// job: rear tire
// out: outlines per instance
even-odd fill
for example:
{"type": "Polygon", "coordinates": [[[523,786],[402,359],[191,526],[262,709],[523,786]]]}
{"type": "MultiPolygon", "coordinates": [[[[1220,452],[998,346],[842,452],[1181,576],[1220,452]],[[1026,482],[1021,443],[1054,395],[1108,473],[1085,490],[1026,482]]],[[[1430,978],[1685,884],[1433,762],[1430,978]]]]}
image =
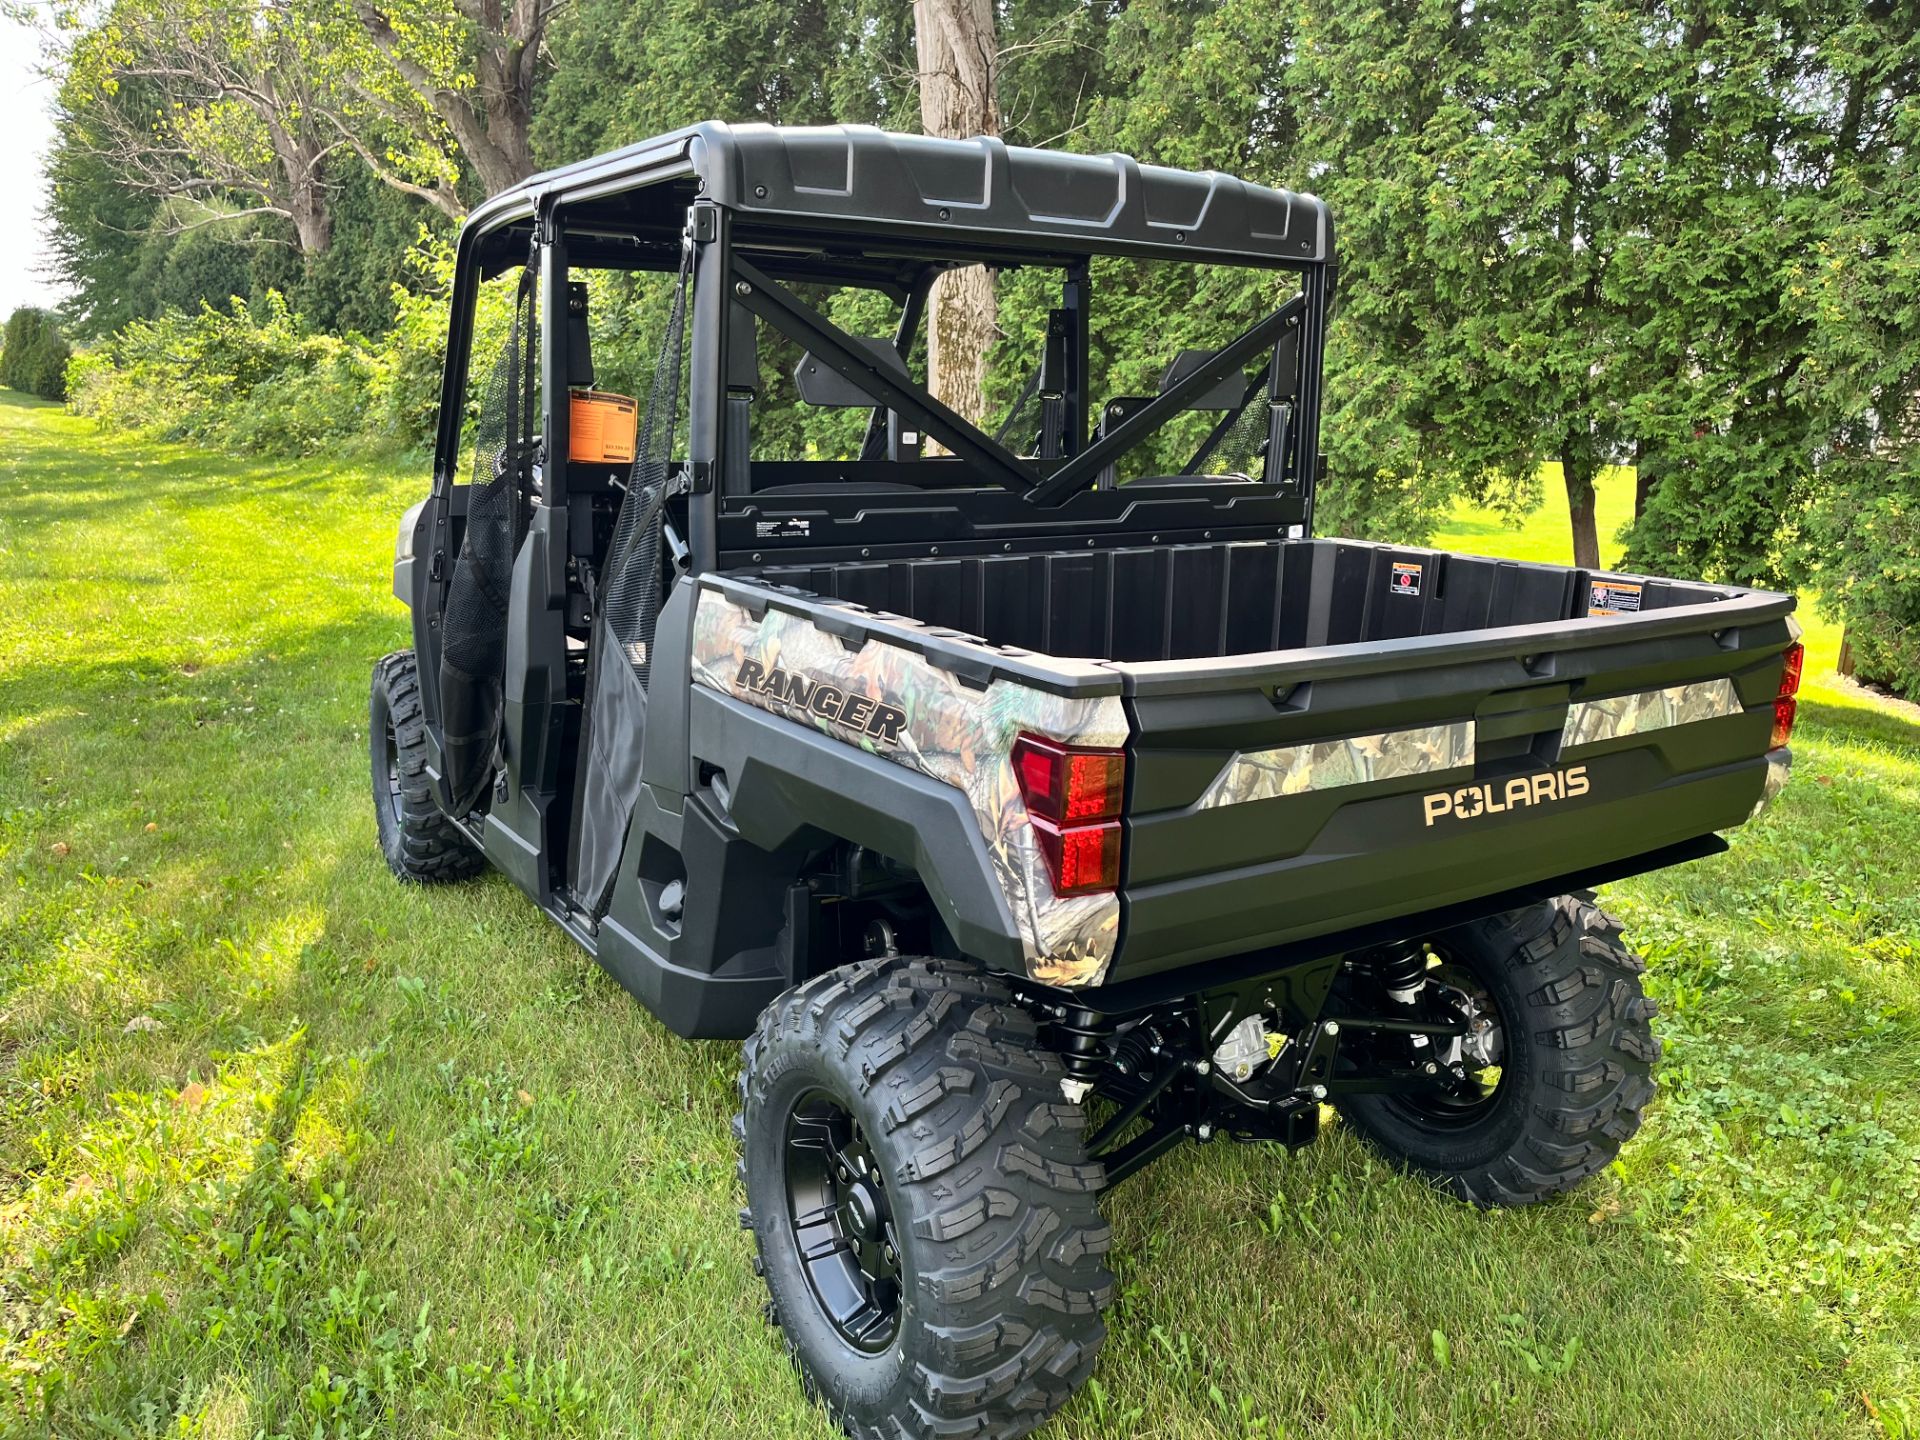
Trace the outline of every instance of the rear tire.
{"type": "Polygon", "coordinates": [[[1487,1101],[1453,1112],[1406,1095],[1352,1095],[1339,1104],[1344,1119],[1373,1147],[1464,1199],[1486,1206],[1531,1204],[1571,1187],[1607,1166],[1637,1129],[1656,1088],[1650,1072],[1661,1051],[1650,1023],[1658,1008],[1641,990],[1644,962],[1620,941],[1620,925],[1586,897],[1564,897],[1471,923],[1433,938],[1432,951],[1479,985],[1496,1007],[1505,1048],[1498,1084],[1487,1101]]]}
{"type": "Polygon", "coordinates": [[[735,1129],[747,1202],[740,1218],[756,1239],[755,1268],[770,1290],[769,1320],[780,1329],[806,1389],[855,1440],[941,1435],[1023,1436],[1053,1414],[1089,1374],[1105,1332],[1100,1318],[1114,1287],[1104,1260],[1111,1234],[1095,1206],[1104,1171],[1084,1157],[1084,1111],[1062,1097],[1060,1060],[1040,1047],[1035,1023],[993,976],[966,962],[889,958],[847,965],[790,991],[767,1008],[746,1044],[735,1129]]]}
{"type": "Polygon", "coordinates": [[[370,763],[378,843],[392,873],[404,882],[447,883],[471,878],[486,870],[486,861],[458,824],[444,814],[435,801],[427,772],[426,733],[414,652],[407,650],[387,655],[374,666],[370,704],[370,763]]]}

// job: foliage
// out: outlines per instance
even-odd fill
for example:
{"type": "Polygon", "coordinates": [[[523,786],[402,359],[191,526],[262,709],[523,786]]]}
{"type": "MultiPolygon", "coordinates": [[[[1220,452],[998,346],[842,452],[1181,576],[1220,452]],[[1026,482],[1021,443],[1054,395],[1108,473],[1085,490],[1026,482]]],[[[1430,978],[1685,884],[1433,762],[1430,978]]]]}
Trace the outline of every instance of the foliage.
{"type": "Polygon", "coordinates": [[[183,224],[218,224],[264,212],[288,221],[302,255],[324,255],[333,237],[325,165],[337,143],[305,30],[282,0],[235,7],[218,0],[119,0],[91,26],[55,34],[67,42],[58,54],[60,109],[81,121],[68,135],[84,139],[127,190],[197,212],[183,224]]]}
{"type": "MultiPolygon", "coordinates": [[[[395,322],[378,340],[318,332],[274,290],[257,302],[233,296],[224,309],[205,304],[193,315],[170,311],[153,320],[133,320],[99,346],[76,357],[68,369],[72,409],[107,426],[267,455],[306,455],[345,449],[411,449],[429,439],[437,416],[446,330],[446,297],[452,269],[452,247],[423,229],[403,260],[403,280],[391,285],[395,322]]],[[[498,284],[483,287],[476,325],[475,354],[490,355],[505,332],[511,298],[498,284]]]]}
{"type": "Polygon", "coordinates": [[[168,311],[197,312],[204,303],[223,308],[234,294],[262,303],[268,290],[277,290],[319,330],[378,333],[394,322],[392,289],[396,258],[412,244],[423,223],[445,234],[440,217],[358,169],[342,168],[329,192],[334,238],[324,255],[301,259],[283,220],[255,209],[209,225],[204,202],[191,205],[128,192],[88,131],[95,115],[62,116],[48,160],[51,269],[72,296],[62,307],[75,337],[85,341],[109,335],[133,319],[152,319],[168,311]]]}
{"type": "Polygon", "coordinates": [[[276,291],[259,306],[235,297],[225,311],[206,306],[197,315],[167,314],[156,320],[133,322],[97,349],[75,359],[70,374],[73,409],[118,428],[141,428],[167,438],[183,438],[270,454],[306,454],[358,438],[369,412],[373,373],[372,356],[357,341],[312,333],[292,314],[276,291]]]}
{"type": "Polygon", "coordinates": [[[66,369],[71,350],[55,315],[47,310],[22,306],[8,318],[0,345],[0,385],[52,400],[66,398],[66,369]]]}
{"type": "MultiPolygon", "coordinates": [[[[1285,188],[1317,191],[1334,205],[1342,266],[1337,320],[1329,337],[1323,442],[1329,458],[1320,523],[1342,533],[1419,540],[1446,514],[1456,494],[1530,501],[1534,465],[1495,422],[1479,445],[1460,423],[1461,402],[1485,381],[1460,375],[1452,329],[1438,318],[1460,316],[1470,303],[1459,287],[1479,275],[1446,240],[1466,223],[1425,193],[1450,144],[1441,100],[1471,87],[1454,7],[1406,6],[1387,14],[1372,6],[1290,7],[1236,0],[1204,6],[1149,0],[1130,7],[1107,28],[1107,91],[1093,105],[1095,148],[1111,147],[1174,166],[1219,168],[1285,188]]],[[[1227,325],[1246,323],[1275,298],[1274,276],[1216,271],[1187,280],[1122,266],[1111,282],[1135,308],[1135,327],[1120,328],[1114,349],[1140,352],[1135,333],[1159,334],[1168,321],[1183,332],[1211,310],[1227,325]]]]}
{"type": "Polygon", "coordinates": [[[1837,177],[1825,198],[1839,220],[1823,241],[1795,258],[1788,291],[1804,310],[1813,342],[1796,384],[1806,404],[1829,418],[1828,443],[1817,456],[1806,523],[1805,568],[1829,591],[1847,621],[1859,674],[1920,698],[1920,93],[1920,31],[1871,6],[1841,32],[1835,44],[1836,68],[1849,79],[1835,133],[1844,141],[1855,130],[1862,163],[1837,177]]]}
{"type": "Polygon", "coordinates": [[[566,163],[702,119],[789,124],[872,123],[909,129],[917,115],[907,5],[878,0],[744,0],[718,7],[700,0],[657,0],[642,6],[623,0],[580,0],[555,21],[551,50],[554,65],[534,121],[533,142],[543,163],[566,163]]]}

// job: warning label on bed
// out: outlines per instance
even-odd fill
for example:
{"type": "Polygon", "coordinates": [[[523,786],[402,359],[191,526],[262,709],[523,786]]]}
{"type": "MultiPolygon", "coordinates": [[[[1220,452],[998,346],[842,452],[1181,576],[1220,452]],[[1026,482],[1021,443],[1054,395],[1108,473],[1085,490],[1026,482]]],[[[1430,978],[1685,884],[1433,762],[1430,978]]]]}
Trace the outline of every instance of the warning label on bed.
{"type": "Polygon", "coordinates": [[[1636,613],[1641,610],[1643,585],[1631,582],[1594,580],[1591,585],[1588,615],[1594,617],[1636,613]]]}
{"type": "Polygon", "coordinates": [[[1391,591],[1397,595],[1418,596],[1421,590],[1422,567],[1419,563],[1403,562],[1393,562],[1391,569],[1391,591]]]}
{"type": "Polygon", "coordinates": [[[755,521],[755,536],[760,539],[809,538],[811,531],[811,519],[795,517],[785,517],[774,519],[761,519],[755,521]]]}

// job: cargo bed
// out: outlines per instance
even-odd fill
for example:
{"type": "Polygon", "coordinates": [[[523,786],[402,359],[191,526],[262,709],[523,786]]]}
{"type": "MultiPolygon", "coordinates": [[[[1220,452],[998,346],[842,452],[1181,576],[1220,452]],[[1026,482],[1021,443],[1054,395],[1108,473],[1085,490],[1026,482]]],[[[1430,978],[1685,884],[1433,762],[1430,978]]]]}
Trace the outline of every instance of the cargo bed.
{"type": "Polygon", "coordinates": [[[778,603],[846,624],[854,613],[880,638],[892,628],[936,665],[990,674],[993,658],[1070,695],[1119,687],[1130,731],[1121,940],[1109,982],[1432,910],[1658,851],[1741,823],[1784,769],[1785,753],[1768,754],[1783,653],[1795,638],[1791,596],[1342,540],[1277,540],[774,567],[746,582],[786,588],[778,603]]]}

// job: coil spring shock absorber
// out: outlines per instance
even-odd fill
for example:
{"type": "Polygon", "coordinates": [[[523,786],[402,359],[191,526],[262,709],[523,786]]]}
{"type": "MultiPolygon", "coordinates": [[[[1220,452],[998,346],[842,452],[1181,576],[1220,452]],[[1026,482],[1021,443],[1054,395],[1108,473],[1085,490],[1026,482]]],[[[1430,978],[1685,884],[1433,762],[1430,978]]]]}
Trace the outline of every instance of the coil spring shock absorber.
{"type": "Polygon", "coordinates": [[[1112,1021],[1106,1017],[1084,1009],[1073,1008],[1057,1014],[1051,1024],[1052,1038],[1070,1077],[1077,1082],[1092,1082],[1104,1068],[1103,1049],[1114,1028],[1112,1021]]]}
{"type": "Polygon", "coordinates": [[[1399,1005],[1412,1006],[1425,979],[1427,956],[1424,946],[1416,943],[1385,952],[1374,969],[1389,998],[1399,1005]]]}

